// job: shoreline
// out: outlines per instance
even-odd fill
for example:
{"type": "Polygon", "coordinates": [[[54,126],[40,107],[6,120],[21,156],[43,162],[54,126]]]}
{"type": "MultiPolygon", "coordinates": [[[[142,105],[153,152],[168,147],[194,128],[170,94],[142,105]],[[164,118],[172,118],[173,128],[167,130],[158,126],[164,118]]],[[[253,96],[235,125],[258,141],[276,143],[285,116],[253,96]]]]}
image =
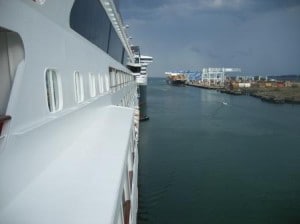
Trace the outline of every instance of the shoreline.
{"type": "Polygon", "coordinates": [[[296,85],[291,87],[284,87],[278,88],[272,87],[267,88],[265,87],[253,87],[245,88],[233,89],[231,90],[223,87],[211,86],[206,86],[198,84],[189,83],[186,85],[190,86],[200,88],[215,90],[219,91],[222,93],[239,96],[240,95],[247,95],[258,98],[265,102],[276,104],[300,104],[300,86],[296,85]]]}

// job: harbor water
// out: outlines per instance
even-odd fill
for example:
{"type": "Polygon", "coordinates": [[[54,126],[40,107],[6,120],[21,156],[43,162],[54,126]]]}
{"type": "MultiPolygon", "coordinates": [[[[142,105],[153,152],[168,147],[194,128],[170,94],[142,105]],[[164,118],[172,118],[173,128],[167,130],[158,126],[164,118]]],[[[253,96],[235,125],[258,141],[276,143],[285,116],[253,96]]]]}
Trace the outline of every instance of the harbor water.
{"type": "Polygon", "coordinates": [[[223,94],[216,91],[189,87],[179,87],[167,85],[165,79],[153,78],[148,81],[148,97],[147,101],[149,121],[141,123],[140,129],[139,196],[139,203],[138,224],[145,224],[201,224],[242,224],[288,223],[293,224],[300,223],[300,105],[279,105],[267,103],[249,96],[235,96],[223,94]]]}

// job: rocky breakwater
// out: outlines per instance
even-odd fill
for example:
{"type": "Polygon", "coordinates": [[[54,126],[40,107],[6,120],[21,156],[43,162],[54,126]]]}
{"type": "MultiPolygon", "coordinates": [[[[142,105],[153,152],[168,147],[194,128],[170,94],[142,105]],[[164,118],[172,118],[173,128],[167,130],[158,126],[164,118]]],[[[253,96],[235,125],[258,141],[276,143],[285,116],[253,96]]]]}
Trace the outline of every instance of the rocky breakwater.
{"type": "Polygon", "coordinates": [[[300,86],[298,85],[293,85],[292,87],[274,88],[251,88],[243,90],[244,94],[248,94],[252,96],[260,98],[263,101],[280,104],[285,103],[300,104],[300,86]]]}

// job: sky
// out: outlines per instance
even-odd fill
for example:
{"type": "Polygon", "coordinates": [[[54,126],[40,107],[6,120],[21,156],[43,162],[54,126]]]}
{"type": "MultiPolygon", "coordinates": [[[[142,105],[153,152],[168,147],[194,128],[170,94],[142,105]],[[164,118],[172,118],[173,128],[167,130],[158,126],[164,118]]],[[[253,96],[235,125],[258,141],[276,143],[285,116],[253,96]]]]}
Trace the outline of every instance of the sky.
{"type": "Polygon", "coordinates": [[[142,54],[152,56],[154,61],[148,68],[149,77],[165,76],[166,71],[186,70],[199,71],[207,67],[234,67],[241,68],[243,75],[269,75],[300,74],[300,0],[120,0],[120,10],[125,24],[129,25],[127,32],[132,37],[131,44],[140,46],[142,54]]]}

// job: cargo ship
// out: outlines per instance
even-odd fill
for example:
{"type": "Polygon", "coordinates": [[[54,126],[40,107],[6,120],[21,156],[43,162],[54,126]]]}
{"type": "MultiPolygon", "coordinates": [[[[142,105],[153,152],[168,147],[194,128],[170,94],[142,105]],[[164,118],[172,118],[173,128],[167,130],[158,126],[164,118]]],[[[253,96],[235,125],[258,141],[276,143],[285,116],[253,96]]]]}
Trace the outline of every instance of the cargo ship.
{"type": "Polygon", "coordinates": [[[166,80],[168,84],[173,85],[180,86],[184,86],[186,84],[187,80],[187,79],[186,75],[182,73],[172,72],[167,72],[165,73],[166,77],[166,80]]]}

